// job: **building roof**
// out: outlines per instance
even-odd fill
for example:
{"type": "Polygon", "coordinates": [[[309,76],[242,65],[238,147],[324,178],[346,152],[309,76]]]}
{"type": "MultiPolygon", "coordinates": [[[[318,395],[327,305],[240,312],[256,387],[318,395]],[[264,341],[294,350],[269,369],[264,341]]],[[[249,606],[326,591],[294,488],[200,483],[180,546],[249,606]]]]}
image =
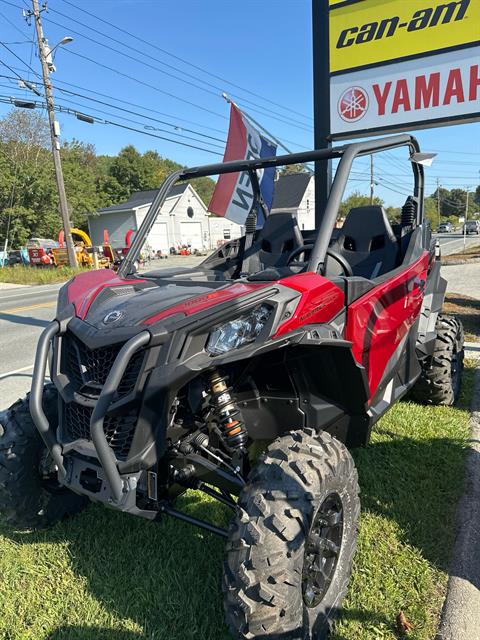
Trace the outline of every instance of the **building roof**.
{"type": "Polygon", "coordinates": [[[295,208],[299,206],[312,177],[311,173],[304,172],[302,173],[297,173],[284,175],[279,177],[275,184],[274,196],[272,205],[272,209],[284,209],[295,208]]]}
{"type": "MultiPolygon", "coordinates": [[[[130,210],[151,204],[158,193],[160,189],[155,189],[153,190],[145,190],[132,193],[130,197],[127,201],[104,208],[98,209],[96,213],[109,213],[115,211],[125,211],[130,210]]],[[[189,185],[189,183],[175,184],[169,191],[168,198],[182,195],[189,185]]]]}

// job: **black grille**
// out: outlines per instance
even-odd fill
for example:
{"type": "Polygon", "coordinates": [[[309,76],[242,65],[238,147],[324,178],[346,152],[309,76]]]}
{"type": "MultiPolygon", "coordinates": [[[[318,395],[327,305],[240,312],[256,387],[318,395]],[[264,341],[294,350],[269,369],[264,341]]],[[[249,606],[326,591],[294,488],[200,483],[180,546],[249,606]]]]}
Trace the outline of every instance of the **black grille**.
{"type": "MultiPolygon", "coordinates": [[[[64,339],[64,345],[66,373],[77,392],[86,386],[95,389],[103,386],[118,354],[123,344],[91,349],[71,334],[67,334],[64,339]]],[[[139,375],[145,351],[139,351],[131,359],[117,389],[118,395],[123,396],[133,391],[139,375]]]]}
{"type": "MultiPolygon", "coordinates": [[[[137,412],[134,410],[125,414],[114,416],[107,415],[104,420],[104,431],[108,443],[119,460],[125,460],[130,449],[134,435],[137,418],[137,412]]],[[[65,405],[63,429],[65,434],[72,440],[83,439],[91,441],[90,428],[90,421],[93,409],[73,402],[65,405]]]]}

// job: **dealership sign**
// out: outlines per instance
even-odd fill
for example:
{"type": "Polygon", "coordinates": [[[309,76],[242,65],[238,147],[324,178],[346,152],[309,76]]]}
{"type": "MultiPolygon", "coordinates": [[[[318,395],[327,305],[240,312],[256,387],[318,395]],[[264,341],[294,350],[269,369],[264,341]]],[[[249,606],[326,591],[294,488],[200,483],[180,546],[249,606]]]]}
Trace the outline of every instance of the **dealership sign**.
{"type": "Polygon", "coordinates": [[[329,0],[330,133],[332,138],[351,137],[394,130],[402,130],[472,121],[480,119],[480,0],[362,0],[329,0]]]}

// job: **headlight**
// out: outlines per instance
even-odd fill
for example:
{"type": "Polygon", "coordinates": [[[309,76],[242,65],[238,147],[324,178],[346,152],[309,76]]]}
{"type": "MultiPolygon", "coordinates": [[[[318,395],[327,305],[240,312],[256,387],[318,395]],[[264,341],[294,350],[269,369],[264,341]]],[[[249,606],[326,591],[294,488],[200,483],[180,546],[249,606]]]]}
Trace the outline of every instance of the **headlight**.
{"type": "Polygon", "coordinates": [[[240,347],[255,340],[261,332],[272,312],[272,308],[264,304],[250,311],[246,314],[239,317],[220,326],[210,334],[206,347],[206,350],[212,355],[218,355],[240,347]]]}

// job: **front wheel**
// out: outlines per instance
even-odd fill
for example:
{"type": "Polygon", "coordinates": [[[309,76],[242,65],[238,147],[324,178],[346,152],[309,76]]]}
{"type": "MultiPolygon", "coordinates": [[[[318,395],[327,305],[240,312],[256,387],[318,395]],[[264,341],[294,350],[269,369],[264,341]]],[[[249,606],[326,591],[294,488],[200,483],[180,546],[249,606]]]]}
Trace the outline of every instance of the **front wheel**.
{"type": "Polygon", "coordinates": [[[346,591],[351,572],[356,543],[360,505],[357,473],[351,456],[345,446],[327,433],[307,429],[292,432],[275,440],[259,460],[239,498],[236,516],[229,530],[223,585],[226,620],[235,637],[243,639],[266,637],[272,639],[306,640],[312,638],[319,640],[326,637],[346,591]]]}
{"type": "MultiPolygon", "coordinates": [[[[53,461],[31,418],[28,397],[11,406],[0,418],[0,516],[5,522],[22,529],[43,529],[55,524],[68,515],[81,511],[88,503],[88,498],[78,495],[59,485],[53,461]]],[[[58,398],[56,389],[50,384],[45,387],[43,398],[43,407],[50,422],[57,420],[57,406],[58,398]]]]}

